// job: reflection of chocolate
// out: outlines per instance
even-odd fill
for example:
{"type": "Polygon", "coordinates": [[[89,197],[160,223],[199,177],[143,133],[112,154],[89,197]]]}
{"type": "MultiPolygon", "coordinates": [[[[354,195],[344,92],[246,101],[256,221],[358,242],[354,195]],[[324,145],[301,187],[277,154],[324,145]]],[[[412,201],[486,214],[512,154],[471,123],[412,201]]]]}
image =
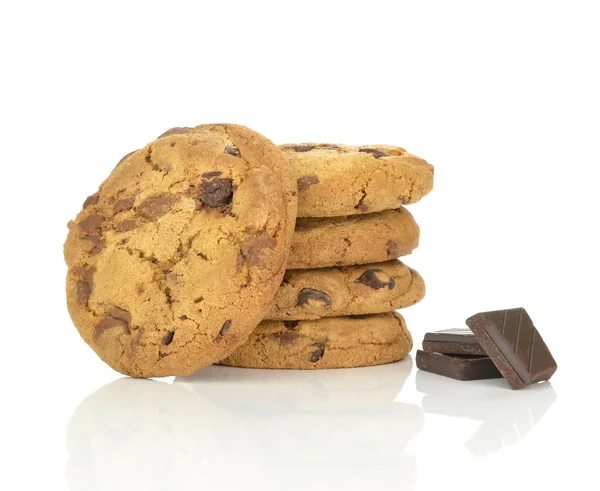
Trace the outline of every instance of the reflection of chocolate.
{"type": "Polygon", "coordinates": [[[279,342],[279,345],[283,347],[293,344],[298,338],[300,336],[296,333],[292,332],[285,332],[287,333],[283,333],[277,334],[275,335],[279,342]]]}
{"type": "Polygon", "coordinates": [[[361,283],[366,285],[376,290],[387,287],[391,291],[395,286],[395,279],[383,271],[379,269],[371,269],[364,272],[356,281],[357,283],[361,283]]]}
{"type": "Polygon", "coordinates": [[[317,305],[325,307],[331,307],[331,300],[329,296],[323,292],[315,289],[307,288],[303,288],[300,293],[298,297],[297,306],[310,305],[317,305]]]}

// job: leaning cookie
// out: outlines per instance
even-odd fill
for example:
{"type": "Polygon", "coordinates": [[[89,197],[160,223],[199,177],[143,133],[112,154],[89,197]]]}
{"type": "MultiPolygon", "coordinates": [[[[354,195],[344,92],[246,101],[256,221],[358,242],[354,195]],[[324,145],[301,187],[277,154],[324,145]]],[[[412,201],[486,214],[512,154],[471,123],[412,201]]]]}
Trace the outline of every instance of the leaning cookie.
{"type": "Polygon", "coordinates": [[[71,317],[81,336],[103,360],[116,370],[135,377],[146,377],[190,374],[225,357],[242,343],[265,315],[283,277],[293,231],[297,204],[296,185],[291,170],[275,145],[254,131],[240,126],[223,124],[172,129],[145,147],[125,157],[104,182],[97,193],[89,197],[75,220],[70,223],[63,254],[69,269],[67,279],[67,302],[71,317]]]}
{"type": "Polygon", "coordinates": [[[287,265],[287,269],[301,269],[376,263],[390,260],[409,254],[418,246],[420,230],[411,214],[404,208],[370,214],[330,218],[303,218],[297,220],[295,232],[292,241],[292,247],[287,265]]]}
{"type": "Polygon", "coordinates": [[[386,261],[388,262],[356,266],[286,271],[282,284],[271,309],[266,318],[276,320],[306,320],[327,317],[381,313],[407,307],[415,304],[425,296],[425,283],[419,273],[411,269],[398,260],[386,261]]]}
{"type": "Polygon", "coordinates": [[[281,149],[294,169],[298,183],[299,197],[298,217],[321,217],[342,216],[375,212],[397,208],[405,204],[414,203],[430,192],[433,186],[434,168],[424,160],[408,153],[402,148],[384,145],[377,145],[358,147],[343,145],[306,143],[280,145],[281,149]]]}
{"type": "Polygon", "coordinates": [[[279,369],[315,369],[344,368],[379,365],[400,360],[408,354],[412,348],[412,339],[402,316],[396,312],[363,316],[326,318],[318,320],[302,321],[263,321],[252,333],[246,342],[220,364],[248,368],[279,369]]]}

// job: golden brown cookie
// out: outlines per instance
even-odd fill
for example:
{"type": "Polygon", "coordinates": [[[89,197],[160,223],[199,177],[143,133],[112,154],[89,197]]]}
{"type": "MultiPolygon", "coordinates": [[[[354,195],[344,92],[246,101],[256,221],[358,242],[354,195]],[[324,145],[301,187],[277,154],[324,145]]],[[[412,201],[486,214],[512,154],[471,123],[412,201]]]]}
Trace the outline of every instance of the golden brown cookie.
{"type": "Polygon", "coordinates": [[[281,287],[266,318],[276,320],[306,320],[327,317],[370,314],[387,312],[413,305],[425,296],[425,283],[419,274],[398,260],[393,260],[387,262],[356,266],[286,271],[281,287]]]}
{"type": "Polygon", "coordinates": [[[292,269],[317,268],[382,262],[409,254],[418,246],[419,236],[419,228],[412,216],[404,207],[371,214],[331,218],[302,218],[297,221],[287,268],[292,269]]]}
{"type": "Polygon", "coordinates": [[[434,168],[424,160],[408,153],[402,148],[385,145],[377,145],[358,147],[343,145],[306,143],[281,145],[280,148],[294,168],[298,184],[299,198],[298,217],[330,217],[369,213],[398,208],[404,204],[414,203],[427,194],[433,187],[434,168]]]}
{"type": "Polygon", "coordinates": [[[225,357],[243,342],[264,316],[281,282],[293,233],[297,203],[296,185],[291,170],[277,147],[261,135],[241,126],[219,124],[169,130],[158,139],[123,159],[104,182],[97,193],[87,199],[75,221],[70,222],[64,253],[69,269],[67,279],[67,299],[70,314],[83,339],[114,369],[134,377],[145,377],[190,374],[225,357]]]}
{"type": "Polygon", "coordinates": [[[220,363],[224,365],[251,368],[278,369],[310,369],[343,368],[379,365],[400,360],[412,350],[412,339],[402,316],[395,312],[363,316],[341,317],[302,321],[263,321],[252,333],[246,342],[220,363]]]}

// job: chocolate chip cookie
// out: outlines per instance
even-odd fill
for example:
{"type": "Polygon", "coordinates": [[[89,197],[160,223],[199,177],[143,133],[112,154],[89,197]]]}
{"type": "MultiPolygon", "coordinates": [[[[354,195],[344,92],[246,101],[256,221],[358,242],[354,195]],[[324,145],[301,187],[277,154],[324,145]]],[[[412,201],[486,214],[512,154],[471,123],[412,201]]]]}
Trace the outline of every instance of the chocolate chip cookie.
{"type": "Polygon", "coordinates": [[[398,260],[393,260],[387,262],[356,266],[301,270],[286,270],[281,287],[266,318],[276,320],[306,320],[327,317],[370,314],[387,312],[413,305],[425,296],[425,283],[419,274],[398,260]]]}
{"type": "Polygon", "coordinates": [[[246,342],[220,363],[225,365],[249,368],[278,369],[309,369],[342,368],[379,365],[400,360],[412,350],[412,339],[402,316],[395,312],[363,316],[340,317],[301,321],[263,321],[252,333],[246,342]]]}
{"type": "Polygon", "coordinates": [[[67,277],[67,302],[72,319],[84,340],[114,369],[131,376],[146,377],[190,374],[225,357],[242,343],[265,315],[282,279],[293,232],[297,206],[296,183],[291,169],[276,146],[262,136],[243,126],[219,124],[169,130],[155,141],[125,157],[102,184],[98,192],[88,198],[76,219],[70,222],[64,253],[69,270],[67,277]]]}
{"type": "Polygon", "coordinates": [[[375,212],[398,208],[404,204],[414,203],[431,191],[433,184],[434,168],[424,160],[410,154],[402,148],[384,145],[377,145],[358,147],[344,145],[305,143],[307,144],[288,144],[279,146],[295,170],[298,185],[299,201],[298,217],[320,217],[343,216],[375,212]]]}
{"type": "Polygon", "coordinates": [[[292,248],[287,265],[287,269],[301,269],[375,263],[382,262],[409,254],[418,246],[419,236],[419,228],[412,216],[404,207],[371,214],[329,218],[302,218],[297,220],[296,227],[292,242],[292,248]]]}

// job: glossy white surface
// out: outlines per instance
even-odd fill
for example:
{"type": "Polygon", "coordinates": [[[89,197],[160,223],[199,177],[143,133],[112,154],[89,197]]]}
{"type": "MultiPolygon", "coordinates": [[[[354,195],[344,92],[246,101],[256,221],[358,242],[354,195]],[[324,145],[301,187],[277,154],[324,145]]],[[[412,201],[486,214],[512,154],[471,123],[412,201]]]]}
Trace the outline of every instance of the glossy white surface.
{"type": "Polygon", "coordinates": [[[531,480],[537,472],[541,483],[552,484],[561,470],[541,463],[558,463],[568,458],[549,437],[558,417],[552,412],[559,396],[549,382],[515,392],[510,390],[503,380],[460,382],[412,369],[411,358],[395,364],[369,368],[309,372],[252,370],[213,366],[190,377],[179,377],[166,381],[117,379],[86,397],[70,417],[66,438],[69,457],[65,472],[70,489],[107,490],[118,488],[131,490],[188,489],[195,483],[206,489],[298,489],[428,489],[449,479],[474,487],[484,478],[488,489],[512,482],[510,470],[532,465],[531,480]],[[499,467],[484,477],[492,466],[484,463],[483,457],[493,459],[499,467]]]}

